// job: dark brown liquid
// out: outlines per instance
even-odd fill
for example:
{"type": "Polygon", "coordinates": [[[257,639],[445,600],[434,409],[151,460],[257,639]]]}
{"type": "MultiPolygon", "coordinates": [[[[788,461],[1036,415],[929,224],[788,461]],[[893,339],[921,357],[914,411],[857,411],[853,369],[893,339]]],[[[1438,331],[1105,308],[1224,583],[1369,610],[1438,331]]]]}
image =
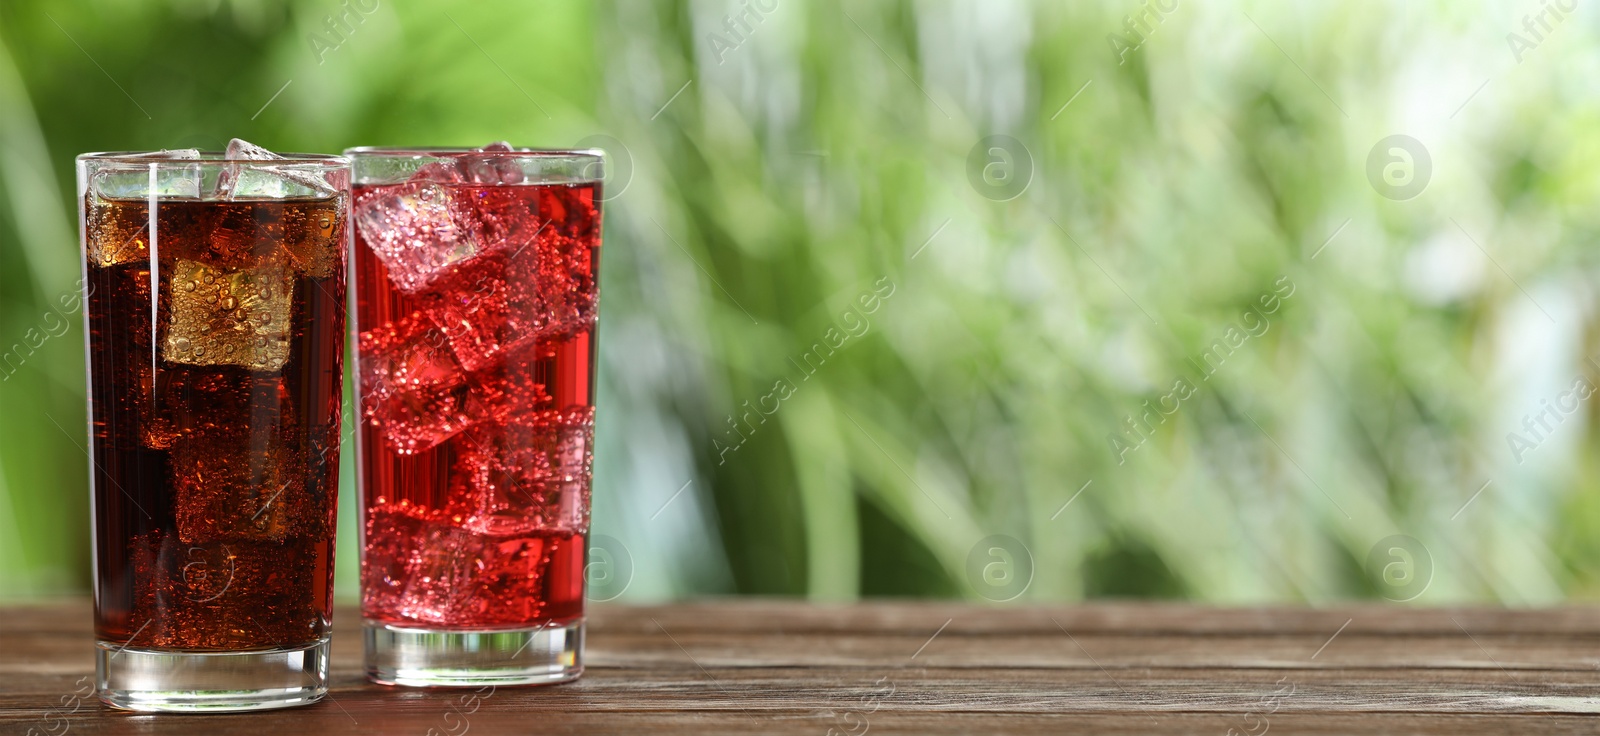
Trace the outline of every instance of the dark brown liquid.
{"type": "Polygon", "coordinates": [[[98,639],[139,649],[232,650],[304,645],[326,636],[330,619],[344,327],[344,198],[255,201],[161,200],[152,219],[145,200],[105,200],[90,194],[85,203],[97,632],[98,639]]]}

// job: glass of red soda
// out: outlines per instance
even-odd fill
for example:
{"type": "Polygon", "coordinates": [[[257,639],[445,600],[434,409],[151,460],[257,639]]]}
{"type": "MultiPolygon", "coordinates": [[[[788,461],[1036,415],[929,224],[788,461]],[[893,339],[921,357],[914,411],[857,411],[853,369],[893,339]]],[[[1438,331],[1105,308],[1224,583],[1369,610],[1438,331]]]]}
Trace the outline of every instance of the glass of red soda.
{"type": "Polygon", "coordinates": [[[87,344],[98,697],[115,708],[167,711],[250,710],[308,704],[326,695],[339,452],[350,166],[342,156],[276,155],[236,139],[225,152],[93,153],[76,158],[87,344]]]}
{"type": "Polygon", "coordinates": [[[346,151],[354,166],[352,220],[359,386],[357,435],[362,526],[362,599],[368,676],[377,683],[421,686],[472,686],[571,681],[582,673],[586,540],[589,524],[598,261],[601,241],[602,152],[517,149],[503,143],[476,149],[357,148],[346,151]]]}

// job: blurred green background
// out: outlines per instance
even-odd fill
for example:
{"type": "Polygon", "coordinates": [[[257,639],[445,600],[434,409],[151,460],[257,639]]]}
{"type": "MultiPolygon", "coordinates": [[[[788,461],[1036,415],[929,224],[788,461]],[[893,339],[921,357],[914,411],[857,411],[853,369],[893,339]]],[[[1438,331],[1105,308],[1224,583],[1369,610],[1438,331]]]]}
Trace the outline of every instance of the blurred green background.
{"type": "MultiPolygon", "coordinates": [[[[865,2],[399,2],[392,0],[8,0],[0,6],[0,598],[85,593],[89,558],[81,313],[59,309],[79,275],[72,156],[96,150],[220,147],[235,135],[276,150],[335,152],[352,145],[602,145],[609,153],[594,529],[617,573],[597,588],[633,602],[721,592],[824,598],[895,595],[1034,600],[1151,596],[1231,603],[1359,598],[1544,604],[1600,594],[1600,503],[1592,386],[1600,383],[1596,327],[1600,168],[1597,18],[1587,5],[1570,16],[1535,2],[865,2]]],[[[354,502],[347,471],[341,513],[339,588],[354,593],[354,502]]]]}

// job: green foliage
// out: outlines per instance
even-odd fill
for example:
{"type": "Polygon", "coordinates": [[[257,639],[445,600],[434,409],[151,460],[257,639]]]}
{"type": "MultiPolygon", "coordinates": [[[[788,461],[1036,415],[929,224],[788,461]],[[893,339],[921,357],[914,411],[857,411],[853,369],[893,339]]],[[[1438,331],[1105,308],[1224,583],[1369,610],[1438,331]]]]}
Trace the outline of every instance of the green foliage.
{"type": "MultiPolygon", "coordinates": [[[[336,151],[352,145],[570,145],[603,134],[633,175],[610,185],[603,276],[595,527],[630,550],[633,600],[715,593],[980,596],[966,570],[977,540],[1002,533],[1025,543],[1036,571],[1025,598],[1188,597],[1219,602],[1310,601],[1385,594],[1362,569],[1380,537],[1409,534],[1430,551],[1434,578],[1420,600],[1544,603],[1595,592],[1594,403],[1583,402],[1519,456],[1507,439],[1580,377],[1600,384],[1593,343],[1595,195],[1597,97],[1581,75],[1596,55],[1593,30],[1565,22],[1517,63],[1505,42],[1521,19],[1492,3],[1422,3],[1399,10],[1343,4],[1182,3],[1134,40],[1123,25],[1136,3],[782,3],[735,35],[724,19],[745,7],[736,3],[381,3],[335,37],[326,19],[343,8],[330,0],[13,1],[0,6],[0,350],[25,342],[76,279],[72,158],[79,151],[219,146],[235,135],[281,151],[336,151]],[[1431,152],[1433,180],[1416,199],[1390,200],[1369,180],[1368,151],[1389,134],[1410,134],[1431,152]],[[996,202],[969,175],[969,154],[990,134],[1020,141],[1033,173],[1020,197],[996,202]],[[870,310],[861,298],[893,286],[870,310]]],[[[85,589],[88,560],[81,323],[41,342],[0,387],[0,590],[24,597],[85,589]]],[[[344,473],[339,589],[354,590],[352,472],[344,473]]]]}

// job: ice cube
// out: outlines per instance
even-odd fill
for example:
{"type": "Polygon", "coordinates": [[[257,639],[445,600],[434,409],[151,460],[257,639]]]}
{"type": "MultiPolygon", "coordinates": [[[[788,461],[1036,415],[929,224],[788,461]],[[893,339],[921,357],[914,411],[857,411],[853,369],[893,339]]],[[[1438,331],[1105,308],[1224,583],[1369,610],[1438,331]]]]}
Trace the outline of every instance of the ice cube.
{"type": "Polygon", "coordinates": [[[90,196],[85,206],[85,236],[88,261],[94,266],[107,267],[148,260],[149,225],[142,208],[135,218],[126,203],[110,203],[101,198],[90,196]]]}
{"type": "Polygon", "coordinates": [[[456,225],[450,212],[448,189],[441,183],[456,175],[448,166],[429,164],[407,183],[365,192],[354,202],[354,220],[363,239],[388,270],[392,282],[403,292],[413,293],[422,289],[443,271],[474,256],[478,251],[474,244],[456,225]]]}
{"type": "Polygon", "coordinates": [[[170,321],[166,328],[161,356],[170,362],[194,365],[236,365],[257,371],[281,371],[290,355],[290,316],[294,286],[292,271],[280,264],[267,264],[256,268],[228,271],[194,261],[175,258],[169,282],[170,321]]]}
{"type": "Polygon", "coordinates": [[[292,267],[295,272],[313,278],[328,278],[341,271],[344,253],[343,202],[331,199],[294,199],[282,201],[242,200],[230,202],[211,201],[164,204],[160,206],[158,254],[162,259],[180,258],[203,262],[220,269],[244,269],[266,264],[281,264],[292,267]]]}
{"type": "MultiPolygon", "coordinates": [[[[501,186],[525,181],[520,161],[511,156],[460,155],[436,160],[421,167],[407,182],[366,192],[355,202],[355,223],[365,241],[389,271],[391,281],[404,293],[450,289],[437,283],[456,267],[489,253],[504,252],[518,258],[525,250],[572,249],[555,238],[560,233],[572,238],[570,221],[582,220],[582,227],[592,231],[598,216],[591,204],[585,208],[569,207],[562,187],[531,187],[501,186]],[[548,225],[554,224],[548,237],[540,237],[548,225]]],[[[499,142],[474,150],[477,154],[516,151],[508,143],[499,142]]],[[[588,250],[598,243],[586,241],[582,261],[588,263],[588,250]]]]}
{"type": "Polygon", "coordinates": [[[594,323],[594,289],[571,270],[554,247],[548,252],[541,248],[538,253],[490,253],[469,261],[441,281],[427,299],[435,318],[461,364],[473,372],[490,366],[512,350],[538,339],[554,339],[594,323]]]}
{"type": "Polygon", "coordinates": [[[539,618],[547,605],[546,586],[550,555],[556,540],[538,535],[514,535],[510,536],[467,534],[467,539],[475,556],[468,578],[464,581],[465,594],[457,594],[450,609],[451,617],[463,623],[471,622],[515,624],[539,618]]]}
{"type": "Polygon", "coordinates": [[[463,517],[465,527],[479,533],[496,534],[581,532],[586,528],[592,463],[593,408],[582,407],[533,413],[504,423],[479,423],[451,441],[458,451],[448,506],[451,513],[463,517]]]}
{"type": "Polygon", "coordinates": [[[443,184],[460,183],[470,180],[462,167],[458,165],[458,161],[451,159],[441,159],[422,165],[407,181],[411,183],[422,182],[431,182],[443,184]]]}
{"type": "Polygon", "coordinates": [[[477,533],[442,520],[425,522],[415,538],[416,544],[403,579],[396,611],[401,617],[432,623],[461,625],[516,624],[540,617],[547,604],[545,587],[550,560],[561,540],[543,535],[477,533]]]}
{"type": "Polygon", "coordinates": [[[549,228],[550,220],[542,216],[536,196],[530,196],[531,187],[487,186],[483,187],[459,187],[451,190],[449,206],[453,220],[480,253],[500,251],[522,255],[536,250],[536,240],[547,232],[554,237],[557,231],[549,228]]]}
{"type": "MultiPolygon", "coordinates": [[[[93,266],[108,267],[126,264],[148,263],[149,253],[151,219],[148,215],[148,200],[127,199],[113,201],[91,195],[85,205],[85,235],[88,260],[93,266]]],[[[164,237],[169,229],[163,222],[159,231],[164,237]]],[[[165,209],[158,206],[158,211],[165,215],[165,209]]]]}
{"type": "Polygon", "coordinates": [[[142,359],[137,369],[142,383],[138,416],[142,443],[151,449],[170,449],[178,441],[196,429],[210,423],[213,417],[227,415],[216,413],[230,411],[244,412],[248,407],[249,388],[244,377],[231,372],[222,372],[214,369],[158,364],[152,367],[142,359]]]}
{"type": "Polygon", "coordinates": [[[423,179],[446,182],[485,184],[521,184],[525,178],[521,164],[517,158],[512,156],[481,156],[471,154],[490,153],[510,153],[517,150],[508,143],[501,141],[472,149],[470,154],[453,155],[426,164],[412,177],[412,181],[423,179]]]}
{"type": "Polygon", "coordinates": [[[434,290],[438,319],[463,364],[474,371],[493,363],[502,354],[533,339],[555,339],[593,324],[596,295],[594,265],[599,236],[598,214],[593,205],[593,189],[545,186],[488,188],[475,212],[458,217],[481,243],[494,243],[495,250],[466,264],[439,282],[434,290]]]}
{"type": "Polygon", "coordinates": [[[153,194],[166,198],[177,198],[198,199],[201,195],[202,170],[199,161],[201,154],[197,149],[165,150],[140,155],[139,158],[168,161],[177,160],[196,162],[180,166],[164,165],[155,168],[155,182],[145,190],[144,197],[153,194]]]}
{"type": "MultiPolygon", "coordinates": [[[[496,157],[464,156],[457,159],[458,165],[467,180],[475,183],[488,184],[515,184],[522,183],[525,177],[520,163],[515,157],[496,157]]],[[[508,142],[500,141],[472,150],[476,153],[512,152],[516,150],[508,142]]]]}
{"type": "MultiPolygon", "coordinates": [[[[568,269],[587,270],[599,240],[600,215],[595,203],[596,189],[592,186],[553,185],[468,187],[453,190],[452,213],[458,227],[464,230],[482,252],[505,251],[519,255],[533,249],[544,260],[559,259],[568,269]]],[[[510,166],[521,166],[513,161],[510,166]]]]}
{"type": "Polygon", "coordinates": [[[194,650],[280,647],[286,642],[315,640],[322,617],[313,598],[314,587],[300,579],[313,564],[307,545],[248,542],[189,543],[158,531],[132,538],[129,553],[134,573],[134,621],[143,621],[130,646],[194,650]]]}
{"type": "Polygon", "coordinates": [[[423,523],[415,538],[416,546],[409,560],[399,607],[402,616],[425,622],[446,623],[460,617],[458,602],[471,595],[471,576],[481,555],[473,535],[465,530],[446,523],[432,521],[423,523]]]}
{"type": "Polygon", "coordinates": [[[574,266],[587,265],[587,257],[592,255],[593,249],[598,248],[602,220],[596,200],[598,189],[592,185],[564,186],[558,184],[539,188],[538,213],[541,218],[551,223],[550,227],[556,232],[568,238],[570,242],[562,244],[574,266]]]}
{"type": "Polygon", "coordinates": [[[533,412],[555,408],[553,399],[548,389],[555,378],[552,362],[552,355],[546,343],[538,342],[514,352],[502,363],[468,377],[473,397],[477,400],[474,418],[480,421],[504,422],[518,416],[528,416],[533,412]]]}
{"type": "Polygon", "coordinates": [[[308,202],[292,202],[285,207],[281,223],[282,248],[295,270],[312,278],[321,279],[332,277],[344,267],[345,239],[341,202],[334,200],[320,200],[308,202]]]}
{"type": "MultiPolygon", "coordinates": [[[[259,165],[243,166],[231,164],[224,168],[217,181],[216,197],[225,200],[240,198],[258,198],[279,199],[292,196],[331,196],[338,190],[320,174],[285,166],[259,165]]],[[[284,157],[235,137],[228,144],[224,157],[230,161],[265,161],[280,160],[284,157]]]]}
{"type": "Polygon", "coordinates": [[[234,390],[192,396],[185,410],[198,418],[194,426],[172,445],[170,462],[177,532],[182,541],[200,543],[231,540],[280,541],[292,536],[318,536],[326,533],[328,499],[312,499],[307,492],[306,462],[293,402],[282,378],[259,378],[247,376],[218,379],[221,386],[234,390]]]}
{"type": "Polygon", "coordinates": [[[196,199],[200,197],[202,170],[199,162],[201,155],[197,149],[175,149],[139,154],[123,154],[120,158],[162,164],[150,168],[125,163],[97,171],[92,180],[91,192],[99,197],[119,199],[145,199],[153,195],[165,198],[179,198],[196,199]],[[194,161],[190,164],[164,163],[173,161],[194,161]]]}
{"type": "Polygon", "coordinates": [[[392,324],[369,330],[360,336],[362,411],[366,420],[379,429],[393,450],[399,454],[410,455],[430,449],[469,426],[478,410],[464,372],[448,347],[444,336],[422,313],[415,313],[392,324]]]}
{"type": "Polygon", "coordinates": [[[201,155],[198,149],[162,149],[158,151],[136,154],[128,154],[126,158],[133,158],[163,160],[199,160],[201,155]]]}
{"type": "Polygon", "coordinates": [[[131,155],[125,158],[152,161],[193,161],[193,164],[166,164],[153,168],[124,165],[95,172],[85,203],[86,243],[90,262],[99,266],[109,266],[148,259],[151,221],[149,205],[152,198],[156,199],[161,222],[159,235],[169,239],[173,225],[168,219],[169,203],[199,201],[201,173],[198,150],[188,149],[131,155]]]}
{"type": "Polygon", "coordinates": [[[382,500],[368,510],[361,566],[364,614],[371,616],[400,615],[410,567],[421,537],[426,513],[408,504],[392,504],[382,500]]]}
{"type": "Polygon", "coordinates": [[[96,406],[97,432],[105,432],[117,438],[137,437],[142,447],[166,451],[187,434],[219,412],[248,410],[248,394],[244,372],[173,364],[155,359],[152,350],[150,308],[150,271],[141,264],[129,264],[100,270],[91,277],[94,289],[89,299],[91,324],[106,355],[125,357],[113,367],[102,360],[96,364],[96,383],[106,379],[111,387],[108,407],[96,406]],[[143,312],[123,313],[111,311],[110,305],[144,304],[143,312]]]}

